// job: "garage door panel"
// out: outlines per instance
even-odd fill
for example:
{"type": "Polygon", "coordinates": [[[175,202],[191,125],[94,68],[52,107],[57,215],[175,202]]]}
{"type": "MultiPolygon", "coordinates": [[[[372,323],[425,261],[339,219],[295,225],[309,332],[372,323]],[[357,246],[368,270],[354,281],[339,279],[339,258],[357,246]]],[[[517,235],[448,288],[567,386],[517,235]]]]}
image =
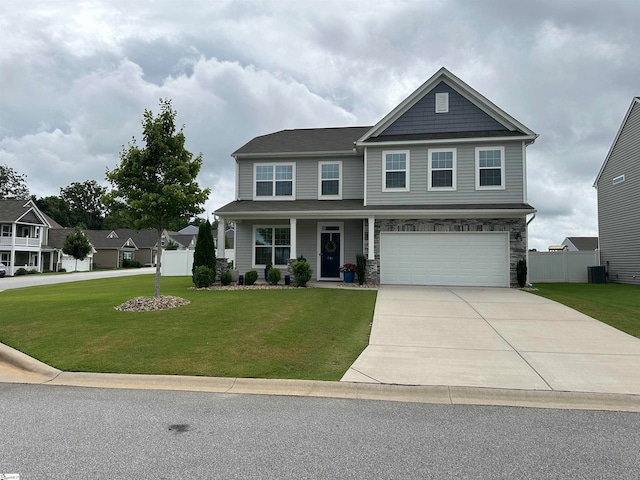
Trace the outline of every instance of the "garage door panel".
{"type": "Polygon", "coordinates": [[[381,234],[381,282],[387,284],[447,285],[476,286],[509,286],[508,257],[508,235],[503,233],[425,233],[385,232],[381,234]]]}

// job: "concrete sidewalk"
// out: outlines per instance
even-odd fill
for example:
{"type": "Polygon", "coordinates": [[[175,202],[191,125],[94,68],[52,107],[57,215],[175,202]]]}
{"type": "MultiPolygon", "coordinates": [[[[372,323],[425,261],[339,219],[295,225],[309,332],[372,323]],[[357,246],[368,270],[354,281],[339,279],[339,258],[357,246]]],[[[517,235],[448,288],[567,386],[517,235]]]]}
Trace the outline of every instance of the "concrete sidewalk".
{"type": "Polygon", "coordinates": [[[138,268],[111,270],[101,270],[86,272],[74,272],[65,274],[45,275],[42,274],[0,278],[0,292],[4,290],[29,287],[34,286],[49,285],[96,279],[138,275],[155,273],[155,267],[145,267],[143,268],[138,268]]]}
{"type": "Polygon", "coordinates": [[[510,389],[640,395],[640,340],[563,305],[523,291],[501,288],[380,286],[369,345],[343,377],[341,381],[372,383],[414,385],[482,387],[510,389]]]}

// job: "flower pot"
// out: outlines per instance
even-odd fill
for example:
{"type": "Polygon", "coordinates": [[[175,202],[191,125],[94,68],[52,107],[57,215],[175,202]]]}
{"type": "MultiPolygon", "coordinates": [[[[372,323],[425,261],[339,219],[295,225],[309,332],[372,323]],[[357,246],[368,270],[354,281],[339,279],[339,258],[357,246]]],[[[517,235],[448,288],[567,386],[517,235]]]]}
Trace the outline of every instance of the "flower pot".
{"type": "Polygon", "coordinates": [[[343,276],[345,284],[346,283],[353,283],[354,281],[355,276],[355,272],[344,272],[343,276]]]}

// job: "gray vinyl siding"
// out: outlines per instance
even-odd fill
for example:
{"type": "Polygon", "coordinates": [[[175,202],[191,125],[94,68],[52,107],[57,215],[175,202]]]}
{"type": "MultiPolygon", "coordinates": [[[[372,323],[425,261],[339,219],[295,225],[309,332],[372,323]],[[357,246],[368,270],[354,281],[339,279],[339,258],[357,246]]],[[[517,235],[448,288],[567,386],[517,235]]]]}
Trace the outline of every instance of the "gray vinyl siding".
{"type": "Polygon", "coordinates": [[[599,236],[601,264],[608,266],[608,281],[633,284],[640,284],[640,105],[637,101],[634,105],[597,183],[599,236]],[[621,175],[625,175],[625,181],[613,186],[613,179],[621,175]]]}
{"type": "Polygon", "coordinates": [[[505,180],[506,188],[502,190],[476,190],[475,151],[476,144],[441,144],[430,146],[417,146],[409,148],[397,147],[367,147],[367,205],[388,205],[397,204],[408,205],[510,203],[523,202],[524,197],[523,174],[522,142],[494,142],[481,145],[482,147],[505,147],[505,180]],[[456,148],[457,160],[456,191],[428,191],[428,164],[427,160],[429,148],[456,148]],[[383,182],[382,151],[410,150],[410,192],[382,192],[383,182]]]}
{"type": "Polygon", "coordinates": [[[319,162],[342,161],[342,174],[343,184],[342,199],[361,199],[364,195],[363,181],[364,177],[364,164],[362,156],[344,157],[329,157],[309,158],[275,159],[265,160],[240,160],[238,172],[239,176],[239,200],[253,200],[253,186],[254,164],[295,163],[295,191],[296,200],[309,200],[318,199],[318,168],[319,162]]]}
{"type": "MultiPolygon", "coordinates": [[[[236,225],[236,267],[242,275],[248,271],[256,269],[252,264],[253,252],[253,230],[256,225],[264,226],[289,225],[288,221],[264,219],[260,220],[244,221],[236,225]]],[[[297,256],[303,255],[311,266],[313,273],[312,280],[317,278],[319,254],[318,247],[318,223],[335,223],[337,220],[329,220],[297,220],[297,256]]],[[[358,219],[343,220],[344,227],[343,232],[344,238],[343,263],[355,263],[356,255],[363,252],[363,221],[358,219]]],[[[258,270],[259,278],[262,278],[262,272],[258,270]]]]}
{"type": "Polygon", "coordinates": [[[429,133],[457,132],[470,131],[492,131],[507,130],[503,125],[488,115],[444,82],[440,82],[436,87],[414,105],[378,136],[429,133]],[[435,93],[449,93],[449,113],[435,113],[435,93]]]}

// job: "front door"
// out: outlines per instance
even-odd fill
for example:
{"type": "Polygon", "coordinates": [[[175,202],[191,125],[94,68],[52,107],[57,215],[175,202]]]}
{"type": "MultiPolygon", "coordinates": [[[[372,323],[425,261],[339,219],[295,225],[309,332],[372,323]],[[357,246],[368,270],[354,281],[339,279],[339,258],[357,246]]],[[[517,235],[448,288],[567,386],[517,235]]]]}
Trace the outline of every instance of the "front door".
{"type": "Polygon", "coordinates": [[[340,232],[322,232],[320,240],[320,251],[321,261],[320,274],[321,278],[340,278],[340,260],[341,256],[340,249],[340,232]]]}

